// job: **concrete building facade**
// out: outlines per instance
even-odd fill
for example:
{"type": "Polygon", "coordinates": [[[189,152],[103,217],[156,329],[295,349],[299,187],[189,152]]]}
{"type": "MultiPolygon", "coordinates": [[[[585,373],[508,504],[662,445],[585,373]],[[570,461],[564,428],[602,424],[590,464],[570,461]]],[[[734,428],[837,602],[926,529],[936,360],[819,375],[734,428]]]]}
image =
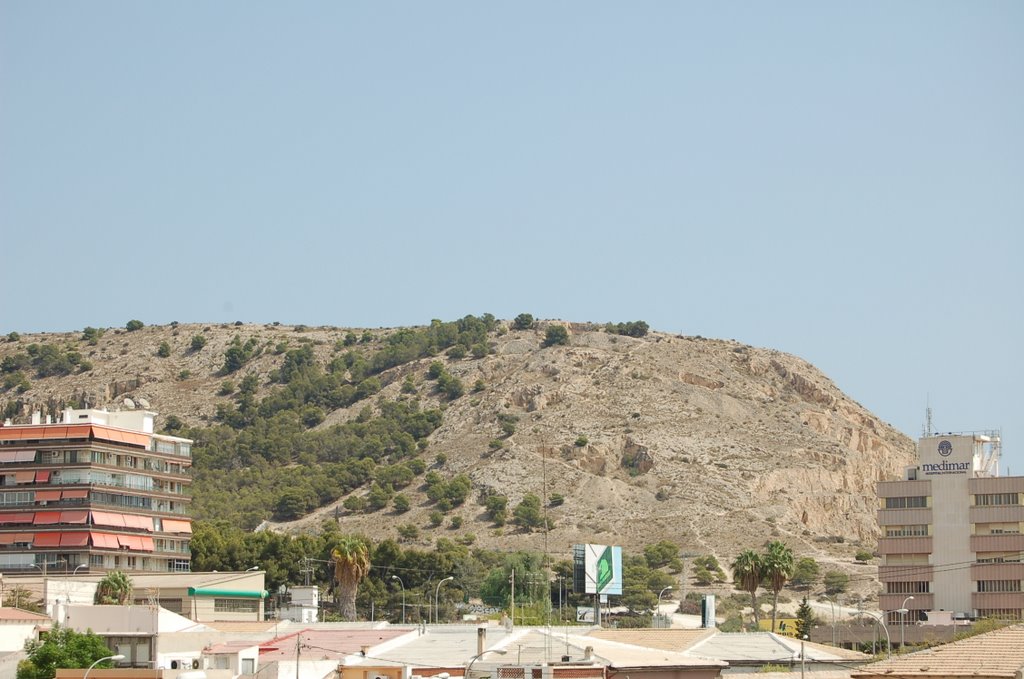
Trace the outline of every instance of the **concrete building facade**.
{"type": "Polygon", "coordinates": [[[892,623],[899,623],[904,609],[907,621],[924,620],[928,612],[951,614],[954,619],[995,617],[1021,620],[1024,610],[1024,533],[1024,477],[999,477],[1000,438],[997,432],[927,435],[918,444],[919,464],[906,470],[902,480],[881,482],[876,486],[879,502],[878,519],[881,530],[879,579],[884,588],[878,602],[892,623]]]}
{"type": "Polygon", "coordinates": [[[60,423],[40,423],[37,416],[33,424],[0,426],[0,573],[101,572],[112,570],[151,572],[190,570],[191,523],[187,513],[190,501],[191,467],[191,440],[158,434],[154,430],[155,413],[143,410],[117,412],[66,409],[60,423]]]}

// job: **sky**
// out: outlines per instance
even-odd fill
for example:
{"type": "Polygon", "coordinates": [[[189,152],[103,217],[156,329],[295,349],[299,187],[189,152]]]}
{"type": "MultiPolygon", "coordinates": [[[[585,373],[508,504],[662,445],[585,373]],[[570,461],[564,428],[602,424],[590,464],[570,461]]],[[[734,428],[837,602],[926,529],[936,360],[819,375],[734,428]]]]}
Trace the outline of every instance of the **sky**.
{"type": "Polygon", "coordinates": [[[852,398],[915,439],[929,403],[937,431],[1002,429],[1004,473],[1024,474],[1022,268],[1024,217],[1024,3],[1018,2],[457,2],[0,2],[0,332],[72,331],[88,326],[234,321],[391,328],[484,313],[599,322],[643,319],[659,331],[728,339],[796,354],[816,365],[852,398]]]}

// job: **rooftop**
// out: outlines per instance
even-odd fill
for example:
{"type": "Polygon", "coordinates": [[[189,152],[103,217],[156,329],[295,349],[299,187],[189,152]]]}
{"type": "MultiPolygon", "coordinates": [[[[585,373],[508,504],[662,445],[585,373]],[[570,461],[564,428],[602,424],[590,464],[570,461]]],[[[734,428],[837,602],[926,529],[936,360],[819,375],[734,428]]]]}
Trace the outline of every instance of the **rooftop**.
{"type": "Polygon", "coordinates": [[[1024,625],[1014,625],[997,630],[929,649],[899,656],[859,668],[851,673],[852,677],[860,678],[883,677],[893,678],[914,677],[972,677],[976,678],[1019,677],[1024,670],[1024,625]]]}

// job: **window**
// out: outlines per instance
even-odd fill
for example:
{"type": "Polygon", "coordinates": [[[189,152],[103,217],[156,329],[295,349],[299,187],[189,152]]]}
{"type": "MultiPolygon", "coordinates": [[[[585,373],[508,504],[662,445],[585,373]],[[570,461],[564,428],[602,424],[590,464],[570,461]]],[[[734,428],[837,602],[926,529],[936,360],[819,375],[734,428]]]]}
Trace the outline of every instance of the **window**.
{"type": "Polygon", "coordinates": [[[975,506],[996,506],[1019,505],[1019,494],[1015,493],[997,493],[995,494],[981,494],[975,495],[975,506]]]}
{"type": "Polygon", "coordinates": [[[977,582],[977,592],[1021,592],[1021,580],[984,580],[977,582]]]}
{"type": "Polygon", "coordinates": [[[256,613],[259,609],[259,600],[255,599],[238,599],[214,598],[214,611],[223,613],[232,612],[239,612],[256,613]]]}
{"type": "Polygon", "coordinates": [[[925,581],[912,581],[910,582],[890,582],[886,583],[886,594],[908,594],[929,593],[929,582],[925,581]]]}
{"type": "Polygon", "coordinates": [[[928,496],[912,496],[910,497],[891,497],[885,499],[885,509],[927,508],[927,505],[928,496]]]}
{"type": "Polygon", "coordinates": [[[89,565],[91,566],[104,567],[104,555],[91,554],[89,560],[89,565]]]}
{"type": "Polygon", "coordinates": [[[986,552],[977,554],[976,563],[1020,563],[1023,559],[1024,553],[1016,552],[986,552]]]}
{"type": "Polygon", "coordinates": [[[886,526],[886,537],[915,537],[928,536],[929,532],[927,523],[922,525],[890,526],[886,526]]]}

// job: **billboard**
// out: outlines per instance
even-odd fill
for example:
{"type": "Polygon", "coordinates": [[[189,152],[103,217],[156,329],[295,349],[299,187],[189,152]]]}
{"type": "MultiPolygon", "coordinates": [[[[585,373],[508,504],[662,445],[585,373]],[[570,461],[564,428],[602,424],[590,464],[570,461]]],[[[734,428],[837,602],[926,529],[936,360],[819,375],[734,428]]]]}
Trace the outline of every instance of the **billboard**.
{"type": "Polygon", "coordinates": [[[575,551],[577,555],[581,550],[583,555],[584,592],[590,594],[611,595],[620,596],[622,592],[622,547],[590,544],[585,544],[580,551],[578,545],[575,551]]]}

